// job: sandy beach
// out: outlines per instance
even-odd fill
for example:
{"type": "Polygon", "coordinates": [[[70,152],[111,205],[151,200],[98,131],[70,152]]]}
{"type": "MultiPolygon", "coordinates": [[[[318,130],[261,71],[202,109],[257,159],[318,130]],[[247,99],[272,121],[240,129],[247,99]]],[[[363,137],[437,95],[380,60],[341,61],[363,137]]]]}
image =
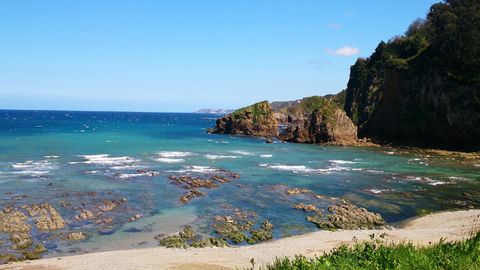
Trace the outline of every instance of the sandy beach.
{"type": "Polygon", "coordinates": [[[250,267],[250,260],[254,258],[257,266],[271,262],[277,257],[287,256],[291,257],[300,254],[311,257],[321,254],[343,244],[352,244],[355,240],[360,241],[368,240],[372,233],[378,234],[387,233],[386,240],[390,242],[397,242],[409,241],[418,245],[427,245],[438,242],[442,238],[448,241],[460,240],[469,237],[473,231],[480,229],[480,210],[472,210],[468,211],[461,211],[436,213],[406,221],[393,230],[348,230],[332,232],[328,231],[320,231],[281,239],[251,246],[227,248],[211,248],[182,250],[159,247],[144,249],[122,250],[45,259],[21,262],[0,266],[4,270],[18,270],[22,269],[29,270],[61,270],[65,269],[80,270],[107,270],[130,269],[156,270],[163,269],[230,269],[250,267]]]}

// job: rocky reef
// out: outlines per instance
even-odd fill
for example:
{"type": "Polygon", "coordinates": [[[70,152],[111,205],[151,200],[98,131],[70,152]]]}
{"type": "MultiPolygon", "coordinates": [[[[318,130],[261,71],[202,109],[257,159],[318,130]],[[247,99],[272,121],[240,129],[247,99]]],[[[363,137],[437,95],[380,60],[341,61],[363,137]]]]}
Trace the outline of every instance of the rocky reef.
{"type": "Polygon", "coordinates": [[[205,192],[204,192],[199,189],[212,189],[216,188],[221,184],[230,183],[232,179],[239,178],[240,175],[229,171],[223,170],[218,170],[213,173],[208,173],[192,175],[191,174],[171,175],[168,177],[171,184],[175,185],[187,190],[189,190],[180,197],[179,201],[183,204],[187,204],[192,199],[205,196],[205,192]]]}
{"type": "Polygon", "coordinates": [[[128,201],[126,197],[116,196],[114,192],[91,192],[63,192],[54,198],[50,198],[47,202],[39,202],[28,197],[7,193],[3,196],[13,196],[7,206],[0,210],[0,246],[2,250],[0,254],[0,264],[15,261],[37,259],[50,250],[57,249],[59,245],[68,246],[72,243],[84,240],[95,234],[111,233],[125,223],[134,221],[142,217],[137,208],[127,206],[128,201]]]}
{"type": "Polygon", "coordinates": [[[268,137],[274,137],[278,135],[278,125],[275,114],[270,105],[267,101],[262,101],[235,111],[230,114],[218,119],[215,128],[210,130],[211,133],[232,134],[268,137]]]}
{"type": "Polygon", "coordinates": [[[207,238],[205,239],[200,236],[189,226],[185,226],[183,230],[177,234],[172,235],[165,237],[160,237],[162,236],[157,237],[160,245],[169,248],[176,248],[185,249],[189,247],[199,248],[212,247],[223,247],[228,246],[227,242],[220,238],[207,238]]]}
{"type": "Polygon", "coordinates": [[[184,248],[222,247],[232,245],[245,244],[255,244],[273,239],[273,231],[274,225],[267,220],[261,222],[257,222],[257,214],[254,212],[234,208],[230,214],[226,215],[218,215],[213,217],[213,221],[210,228],[217,237],[204,238],[198,235],[191,226],[185,226],[183,230],[175,234],[167,236],[160,235],[155,238],[159,240],[160,245],[169,248],[184,248]]]}
{"type": "MultiPolygon", "coordinates": [[[[364,208],[360,208],[346,201],[342,200],[328,208],[329,214],[324,217],[322,214],[317,211],[315,215],[306,217],[307,221],[316,224],[319,228],[328,230],[345,229],[375,229],[387,227],[387,224],[381,216],[380,214],[370,212],[364,208]]],[[[303,208],[304,211],[315,209],[311,207],[303,208]]]]}

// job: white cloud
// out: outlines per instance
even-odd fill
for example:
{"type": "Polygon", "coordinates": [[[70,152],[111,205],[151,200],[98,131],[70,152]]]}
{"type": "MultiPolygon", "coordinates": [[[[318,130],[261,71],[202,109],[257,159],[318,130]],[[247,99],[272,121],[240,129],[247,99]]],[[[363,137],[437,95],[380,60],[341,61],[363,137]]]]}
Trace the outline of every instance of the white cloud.
{"type": "Polygon", "coordinates": [[[336,30],[339,30],[343,27],[339,24],[335,23],[331,23],[327,25],[328,28],[336,30]]]}
{"type": "Polygon", "coordinates": [[[328,49],[327,52],[328,53],[332,55],[339,56],[344,56],[346,57],[355,55],[360,53],[360,50],[357,48],[349,46],[344,46],[334,50],[332,50],[328,49]]]}

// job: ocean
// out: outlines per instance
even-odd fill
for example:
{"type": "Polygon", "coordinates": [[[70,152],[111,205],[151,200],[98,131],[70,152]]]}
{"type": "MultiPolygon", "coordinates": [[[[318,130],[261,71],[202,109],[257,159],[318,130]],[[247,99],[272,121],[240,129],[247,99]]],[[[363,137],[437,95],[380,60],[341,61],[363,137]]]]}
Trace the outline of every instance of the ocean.
{"type": "MultiPolygon", "coordinates": [[[[0,118],[0,208],[11,207],[20,208],[24,205],[48,202],[57,209],[66,222],[65,228],[48,233],[32,228],[31,234],[34,240],[43,243],[48,250],[46,257],[87,252],[157,246],[159,237],[177,232],[185,225],[190,225],[203,236],[216,236],[211,224],[217,215],[228,215],[240,211],[251,213],[255,221],[269,220],[274,226],[273,237],[277,238],[319,230],[315,225],[306,221],[306,213],[292,208],[293,204],[301,202],[312,203],[326,211],[331,203],[331,199],[343,199],[374,212],[378,212],[392,225],[417,215],[435,211],[480,207],[480,162],[449,155],[438,155],[421,150],[383,147],[348,147],[296,144],[279,142],[267,143],[262,138],[209,134],[205,130],[213,126],[218,115],[179,113],[90,112],[50,111],[23,111],[1,110],[0,118]],[[171,183],[171,176],[188,175],[202,176],[226,173],[240,175],[213,188],[201,188],[205,195],[183,204],[179,199],[187,190],[171,183]],[[104,213],[97,219],[82,219],[76,218],[83,208],[97,209],[104,200],[122,201],[121,206],[104,213]],[[305,194],[290,196],[285,193],[290,188],[304,188],[318,195],[316,201],[305,194]],[[87,238],[82,241],[68,241],[61,236],[71,231],[83,231],[87,238]]],[[[9,243],[8,234],[0,232],[0,242],[9,243]]],[[[0,245],[0,252],[12,251],[8,245],[0,245]]]]}

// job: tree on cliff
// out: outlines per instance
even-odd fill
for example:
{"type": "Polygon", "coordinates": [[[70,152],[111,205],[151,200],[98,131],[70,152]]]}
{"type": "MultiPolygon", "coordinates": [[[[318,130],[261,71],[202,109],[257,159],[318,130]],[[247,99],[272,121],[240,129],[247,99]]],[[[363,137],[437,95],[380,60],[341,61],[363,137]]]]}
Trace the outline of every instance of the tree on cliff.
{"type": "Polygon", "coordinates": [[[446,71],[461,79],[467,79],[465,80],[480,82],[480,0],[448,0],[444,3],[433,4],[427,17],[427,28],[428,38],[433,49],[437,55],[436,60],[448,70],[446,71]]]}

